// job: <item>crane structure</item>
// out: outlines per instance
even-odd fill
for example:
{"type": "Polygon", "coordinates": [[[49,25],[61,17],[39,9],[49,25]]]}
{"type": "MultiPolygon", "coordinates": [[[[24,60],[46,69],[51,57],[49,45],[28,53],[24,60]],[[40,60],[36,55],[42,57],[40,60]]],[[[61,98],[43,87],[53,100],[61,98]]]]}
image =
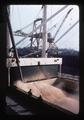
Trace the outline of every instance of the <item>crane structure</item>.
{"type": "MultiPolygon", "coordinates": [[[[38,31],[31,33],[33,34],[29,36],[32,37],[30,39],[31,43],[31,47],[32,49],[33,39],[34,38],[35,38],[37,43],[37,49],[39,49],[39,42],[41,37],[42,39],[42,34],[41,30],[42,32],[42,28],[41,26],[38,30],[38,31]]],[[[33,28],[33,32],[35,28],[36,30],[36,27],[38,23],[36,23],[40,21],[42,24],[42,18],[37,18],[39,19],[34,20],[33,28]]]]}
{"type": "Polygon", "coordinates": [[[74,8],[71,8],[67,13],[64,18],[62,22],[59,27],[54,36],[54,40],[55,39],[57,35],[59,32],[59,31],[63,25],[66,19],[72,10],[74,8]]]}
{"type": "MultiPolygon", "coordinates": [[[[67,5],[65,6],[55,13],[50,17],[49,18],[45,20],[47,11],[45,14],[46,9],[45,11],[44,9],[44,13],[43,16],[44,14],[43,18],[45,19],[39,18],[35,20],[34,21],[33,25],[33,29],[31,33],[28,34],[23,32],[20,30],[15,31],[14,35],[16,36],[20,36],[25,38],[21,38],[23,39],[16,43],[17,46],[19,44],[27,38],[25,37],[30,37],[31,45],[30,45],[32,49],[32,44],[36,41],[37,41],[37,50],[40,50],[38,49],[39,47],[39,43],[40,39],[43,39],[42,44],[43,42],[42,53],[42,57],[47,56],[46,53],[47,50],[46,45],[48,41],[49,45],[49,49],[54,40],[56,36],[56,34],[54,38],[51,37],[51,33],[47,33],[46,23],[58,14],[66,8],[69,6],[67,5]],[[41,21],[41,24],[40,25],[36,27],[36,23],[39,21],[41,21]],[[37,30],[40,29],[39,33],[37,33],[37,30]],[[42,32],[42,28],[43,26],[43,30],[42,32]],[[45,35],[46,38],[44,38],[45,35]],[[37,40],[33,40],[34,39],[35,39],[37,40]],[[45,34],[46,32],[46,36],[45,34]],[[47,40],[44,40],[45,39],[47,40]]],[[[62,25],[61,25],[59,29],[60,29],[62,25]]],[[[66,17],[68,16],[67,14],[66,17]]],[[[45,7],[44,8],[45,10],[45,7]]],[[[70,10],[69,11],[70,13],[70,10]]]]}
{"type": "MultiPolygon", "coordinates": [[[[24,82],[28,82],[26,81],[30,80],[32,81],[33,79],[30,72],[34,73],[35,74],[36,72],[36,78],[34,78],[34,80],[38,80],[39,79],[38,72],[40,76],[40,79],[45,79],[54,77],[59,73],[55,71],[58,71],[58,67],[60,64],[60,68],[61,70],[62,58],[46,58],[46,51],[47,35],[47,26],[46,24],[49,19],[51,19],[51,16],[47,21],[47,15],[46,17],[47,11],[47,6],[45,5],[42,7],[44,8],[43,13],[43,18],[39,18],[34,21],[33,28],[33,32],[32,30],[31,34],[27,34],[26,38],[27,37],[30,36],[31,42],[31,46],[32,48],[33,38],[34,38],[37,43],[37,46],[39,50],[39,42],[41,38],[43,43],[42,50],[42,54],[41,58],[19,58],[16,46],[14,39],[11,25],[8,14],[7,15],[8,26],[11,39],[12,44],[14,51],[14,56],[9,58],[7,58],[7,67],[10,68],[10,74],[11,76],[9,77],[12,77],[11,72],[15,71],[17,72],[14,72],[15,76],[16,76],[18,77],[10,78],[11,79],[20,79],[24,82]],[[37,24],[35,23],[39,22],[40,20],[41,24],[37,26],[37,24]],[[18,72],[17,70],[19,70],[20,75],[19,77],[18,72]],[[26,73],[25,74],[25,69],[28,72],[26,73]],[[51,74],[52,72],[50,71],[53,71],[53,74],[51,74]],[[32,70],[31,68],[32,66],[32,70]],[[14,70],[15,68],[16,70],[14,70]],[[54,68],[54,72],[53,70],[54,68]],[[54,66],[55,65],[57,66],[54,66]],[[32,77],[29,77],[30,76],[32,77]]],[[[15,32],[20,34],[19,35],[25,36],[25,33],[20,31],[21,30],[15,32]]],[[[61,11],[67,7],[66,5],[65,7],[64,7],[55,14],[57,14],[61,11]]],[[[39,53],[39,51],[38,49],[35,53],[32,54],[37,54],[38,51],[39,53]]],[[[48,35],[50,38],[49,34],[48,35]]],[[[59,71],[61,71],[60,69],[59,71]]]]}
{"type": "MultiPolygon", "coordinates": [[[[44,21],[46,22],[42,21],[45,19],[42,19],[45,18],[46,18],[46,16],[45,13],[46,10],[44,10],[44,14],[42,15],[44,15],[43,18],[42,18],[38,18],[35,20],[34,20],[33,24],[33,28],[32,32],[28,33],[28,34],[21,31],[23,30],[18,30],[14,32],[15,37],[16,36],[20,36],[23,37],[20,41],[16,43],[16,46],[20,44],[22,42],[28,37],[30,38],[31,43],[29,44],[31,49],[33,48],[33,45],[37,45],[37,51],[33,52],[35,51],[31,51],[34,53],[29,53],[29,55],[24,55],[24,57],[30,56],[36,54],[38,55],[40,51],[39,52],[39,47],[40,43],[43,43],[42,48],[42,57],[46,56],[45,55],[53,46],[54,44],[57,48],[56,44],[58,40],[55,41],[56,37],[58,34],[60,30],[67,18],[70,13],[73,9],[74,8],[69,9],[65,16],[64,17],[58,29],[57,29],[55,34],[53,38],[50,32],[47,33],[47,27],[45,26],[48,21],[50,20],[66,8],[69,6],[67,5],[64,6],[64,7],[59,10],[47,19],[44,21]],[[48,41],[49,45],[49,47],[47,48],[45,47],[48,41]],[[37,24],[40,20],[40,25],[37,25],[37,24]],[[46,37],[45,35],[44,33],[46,33],[46,37]],[[36,43],[36,44],[33,43],[37,42],[36,43]],[[46,32],[45,30],[46,27],[46,32]],[[45,36],[46,38],[43,37],[45,36]]],[[[57,26],[55,25],[54,24],[52,28],[57,26]]],[[[66,35],[67,31],[66,31],[64,35],[62,36],[66,35]]],[[[61,36],[59,39],[62,38],[61,36]]],[[[71,27],[72,28],[75,26],[71,27]]],[[[45,9],[45,7],[43,8],[45,9]]],[[[31,25],[30,23],[29,25],[31,25]]],[[[71,30],[70,28],[69,30],[71,30]]],[[[28,47],[27,45],[26,47],[28,47]]]]}
{"type": "MultiPolygon", "coordinates": [[[[52,47],[53,42],[55,41],[56,37],[64,23],[69,14],[72,10],[74,8],[71,8],[67,13],[62,21],[60,25],[53,38],[51,38],[51,34],[50,33],[48,34],[51,39],[48,40],[49,44],[49,49],[53,48],[52,47]]],[[[53,27],[54,27],[54,26],[53,25],[53,27]]],[[[57,47],[57,46],[56,45],[56,47],[57,47]]],[[[58,49],[57,48],[57,50],[58,50],[58,49]]]]}
{"type": "Polygon", "coordinates": [[[54,43],[55,44],[61,40],[67,33],[79,23],[79,20],[77,20],[70,28],[66,30],[66,32],[61,35],[54,43]]]}
{"type": "MultiPolygon", "coordinates": [[[[21,31],[23,30],[18,30],[13,33],[14,36],[19,36],[23,37],[22,40],[21,40],[15,44],[17,45],[24,41],[27,37],[31,37],[34,32],[35,32],[44,25],[44,23],[43,21],[42,24],[41,24],[36,27],[37,28],[33,30],[29,33],[25,33],[21,31]]],[[[65,6],[56,12],[51,16],[47,19],[46,18],[46,22],[45,23],[46,23],[56,16],[57,15],[62,11],[68,7],[68,5],[65,5],[65,6]]]]}

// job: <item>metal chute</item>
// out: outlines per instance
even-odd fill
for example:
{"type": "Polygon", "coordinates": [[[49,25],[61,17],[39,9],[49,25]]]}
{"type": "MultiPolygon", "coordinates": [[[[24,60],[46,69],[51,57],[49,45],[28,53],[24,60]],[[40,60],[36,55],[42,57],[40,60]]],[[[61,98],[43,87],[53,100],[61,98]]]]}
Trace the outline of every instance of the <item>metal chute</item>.
{"type": "MultiPolygon", "coordinates": [[[[57,77],[58,71],[58,70],[60,71],[59,67],[60,69],[59,64],[61,67],[62,62],[62,58],[20,58],[19,60],[19,64],[21,68],[23,77],[23,82],[31,82],[35,81],[48,79],[57,77]]],[[[11,70],[10,76],[13,82],[14,81],[22,79],[20,78],[20,74],[18,74],[18,70],[16,62],[16,59],[12,58],[8,59],[8,66],[10,66],[10,72],[11,70]]]]}

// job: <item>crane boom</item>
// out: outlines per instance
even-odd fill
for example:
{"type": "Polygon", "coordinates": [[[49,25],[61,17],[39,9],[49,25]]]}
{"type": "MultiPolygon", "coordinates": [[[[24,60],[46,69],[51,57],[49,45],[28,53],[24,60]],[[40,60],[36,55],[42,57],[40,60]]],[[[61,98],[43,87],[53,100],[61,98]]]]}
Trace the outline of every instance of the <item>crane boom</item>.
{"type": "Polygon", "coordinates": [[[58,33],[65,21],[69,14],[72,10],[74,8],[71,8],[67,13],[59,27],[57,31],[54,36],[54,41],[58,33]]]}
{"type": "Polygon", "coordinates": [[[76,22],[64,33],[57,39],[58,40],[54,42],[54,44],[61,40],[72,28],[80,21],[78,21],[76,22]]]}
{"type": "MultiPolygon", "coordinates": [[[[33,30],[35,31],[33,31],[28,34],[27,33],[21,34],[21,31],[20,34],[16,33],[14,33],[15,36],[19,36],[17,35],[22,36],[25,38],[26,38],[33,34],[33,32],[36,32],[36,30],[43,26],[44,23],[41,24],[37,27],[35,27],[37,28],[33,30]]],[[[47,23],[49,20],[50,20],[62,11],[69,6],[67,5],[64,6],[64,7],[59,10],[46,20],[47,23]]],[[[18,44],[17,42],[16,44],[18,44]]],[[[23,40],[22,39],[22,41],[23,41],[23,40]]]]}

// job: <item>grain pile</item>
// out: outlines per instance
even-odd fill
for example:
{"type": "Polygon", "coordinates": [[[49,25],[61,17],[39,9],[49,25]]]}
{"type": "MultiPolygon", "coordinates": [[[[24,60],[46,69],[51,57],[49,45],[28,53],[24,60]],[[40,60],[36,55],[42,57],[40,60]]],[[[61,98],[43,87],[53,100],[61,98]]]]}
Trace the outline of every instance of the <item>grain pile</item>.
{"type": "Polygon", "coordinates": [[[16,87],[21,89],[26,92],[27,92],[31,89],[32,94],[37,97],[39,97],[41,94],[42,99],[47,102],[54,105],[57,105],[76,114],[79,112],[79,100],[77,100],[73,98],[72,99],[69,95],[67,96],[62,89],[52,86],[53,82],[55,82],[56,79],[51,80],[53,81],[50,80],[46,81],[33,82],[29,83],[24,83],[21,81],[16,81],[14,84],[16,87]]]}

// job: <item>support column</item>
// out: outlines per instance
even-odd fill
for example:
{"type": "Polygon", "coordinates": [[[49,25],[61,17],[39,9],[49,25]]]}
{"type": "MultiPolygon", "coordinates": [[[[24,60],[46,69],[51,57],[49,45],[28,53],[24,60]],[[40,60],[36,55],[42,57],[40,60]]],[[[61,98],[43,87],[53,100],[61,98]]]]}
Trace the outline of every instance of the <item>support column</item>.
{"type": "Polygon", "coordinates": [[[44,7],[43,12],[43,44],[42,53],[42,57],[45,57],[43,58],[47,57],[46,52],[47,46],[46,48],[47,44],[47,27],[46,23],[47,17],[47,6],[46,5],[42,6],[44,7]]]}

